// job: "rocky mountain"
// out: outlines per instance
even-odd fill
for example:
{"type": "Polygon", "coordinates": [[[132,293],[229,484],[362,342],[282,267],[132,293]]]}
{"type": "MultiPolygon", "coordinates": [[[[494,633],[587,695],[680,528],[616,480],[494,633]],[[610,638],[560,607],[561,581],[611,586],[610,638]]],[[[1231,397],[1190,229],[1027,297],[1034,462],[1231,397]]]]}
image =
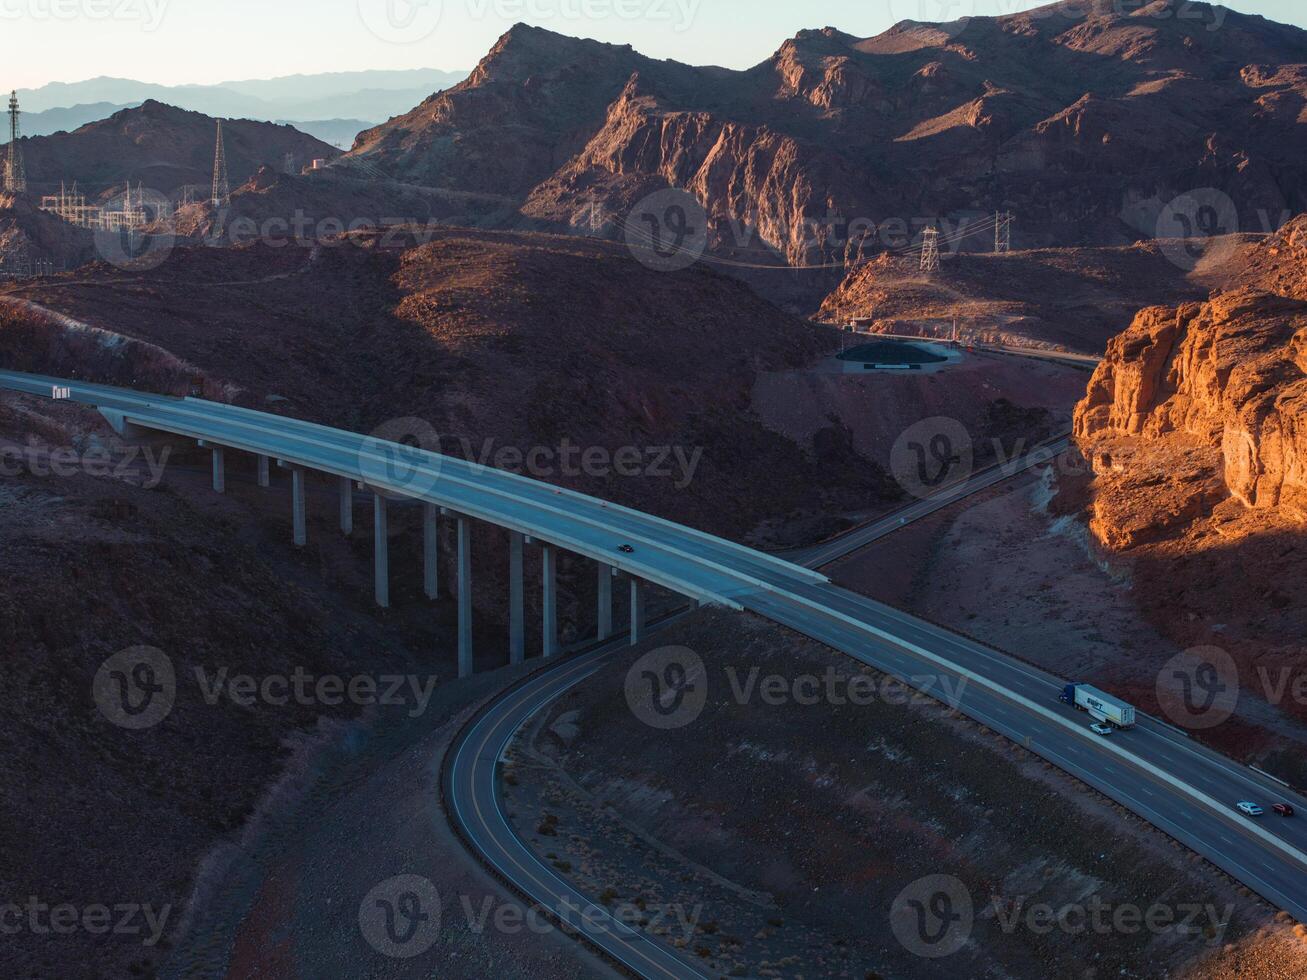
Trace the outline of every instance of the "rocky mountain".
{"type": "Polygon", "coordinates": [[[63,271],[78,267],[96,257],[93,232],[70,224],[51,214],[40,210],[24,197],[0,192],[0,274],[27,271],[38,261],[49,262],[51,271],[63,271]]]}
{"type": "Polygon", "coordinates": [[[1278,225],[1285,213],[1307,210],[1307,131],[1299,121],[1307,94],[1307,32],[1217,7],[1174,0],[1125,5],[1109,0],[1073,0],[1002,18],[977,17],[942,26],[903,22],[877,38],[861,39],[830,28],[804,32],[784,43],[771,59],[745,72],[693,67],[645,58],[631,49],[578,40],[519,25],[503,37],[467,80],[386,124],[361,134],[350,155],[399,180],[515,195],[526,218],[553,228],[619,235],[635,203],[653,190],[673,186],[693,192],[709,215],[712,245],[721,254],[756,257],[757,264],[830,265],[837,284],[845,265],[886,249],[885,221],[913,239],[929,221],[1012,209],[1017,245],[1126,244],[1155,235],[1165,204],[1182,191],[1210,186],[1234,198],[1245,230],[1278,225]]]}
{"type": "Polygon", "coordinates": [[[1307,525],[1307,275],[1307,218],[1298,218],[1257,251],[1246,286],[1214,295],[1206,302],[1145,309],[1125,332],[1113,339],[1076,415],[1076,436],[1103,477],[1094,523],[1099,540],[1121,548],[1186,530],[1210,516],[1213,509],[1229,500],[1226,514],[1255,509],[1266,519],[1298,526],[1307,525]]]}
{"type": "MultiPolygon", "coordinates": [[[[1126,331],[1109,343],[1106,356],[1076,412],[1075,438],[1090,467],[1083,477],[1063,479],[1064,513],[1083,513],[1100,559],[1113,569],[1153,627],[1183,649],[1216,646],[1230,655],[1251,702],[1274,696],[1258,679],[1302,670],[1302,637],[1307,635],[1307,292],[1307,218],[1298,218],[1264,243],[1230,260],[1233,288],[1215,291],[1207,301],[1144,309],[1126,331]]],[[[1276,745],[1249,720],[1237,720],[1205,734],[1230,751],[1248,752],[1276,745]]],[[[1253,708],[1269,719],[1276,712],[1307,722],[1307,705],[1286,699],[1253,708]]],[[[1301,756],[1296,740],[1278,752],[1288,765],[1301,756]]]]}
{"type": "MultiPolygon", "coordinates": [[[[24,139],[23,150],[31,193],[57,193],[61,182],[77,183],[89,194],[117,190],[128,180],[167,195],[185,185],[210,186],[212,181],[216,120],[200,113],[183,110],[151,100],[67,133],[24,139]]],[[[282,167],[287,153],[303,167],[315,158],[331,158],[339,154],[334,148],[289,126],[246,120],[224,120],[224,140],[230,179],[235,187],[264,166],[282,167]]]]}

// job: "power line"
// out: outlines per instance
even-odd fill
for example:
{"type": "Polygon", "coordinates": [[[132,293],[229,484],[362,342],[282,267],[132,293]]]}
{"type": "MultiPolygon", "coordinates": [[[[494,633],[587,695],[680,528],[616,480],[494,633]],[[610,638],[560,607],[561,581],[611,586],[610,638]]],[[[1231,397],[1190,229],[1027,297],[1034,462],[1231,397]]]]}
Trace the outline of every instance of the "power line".
{"type": "MultiPolygon", "coordinates": [[[[920,253],[924,254],[925,238],[933,231],[935,238],[936,263],[934,268],[938,268],[938,249],[957,243],[978,234],[987,233],[994,227],[995,217],[991,216],[980,224],[961,227],[949,236],[939,237],[938,228],[927,229],[921,242],[894,249],[890,249],[878,254],[909,256],[920,253]]],[[[754,263],[708,255],[696,255],[696,260],[723,267],[757,269],[767,271],[810,271],[848,268],[848,262],[801,265],[770,265],[754,263]]],[[[659,253],[667,253],[670,247],[660,242],[647,230],[622,220],[618,225],[626,235],[628,242],[638,240],[641,245],[659,253]]],[[[670,245],[671,254],[687,254],[694,251],[683,246],[670,245]]],[[[778,253],[768,252],[780,258],[784,258],[778,253]]],[[[756,248],[748,251],[763,251],[756,248]]]]}

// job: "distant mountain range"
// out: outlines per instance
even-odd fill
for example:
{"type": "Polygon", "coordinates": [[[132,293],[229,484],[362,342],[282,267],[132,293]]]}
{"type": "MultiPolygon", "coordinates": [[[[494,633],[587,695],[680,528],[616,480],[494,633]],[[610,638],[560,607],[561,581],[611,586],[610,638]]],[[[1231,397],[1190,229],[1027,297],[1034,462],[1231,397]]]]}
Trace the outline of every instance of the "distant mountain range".
{"type": "Polygon", "coordinates": [[[59,82],[17,92],[24,112],[23,129],[25,135],[40,136],[73,129],[151,99],[207,115],[289,123],[323,141],[348,147],[357,132],[407,112],[433,94],[465,79],[467,72],[420,69],[344,72],[225,82],[214,85],[162,85],[120,78],[102,77],[74,83],[59,82]]]}

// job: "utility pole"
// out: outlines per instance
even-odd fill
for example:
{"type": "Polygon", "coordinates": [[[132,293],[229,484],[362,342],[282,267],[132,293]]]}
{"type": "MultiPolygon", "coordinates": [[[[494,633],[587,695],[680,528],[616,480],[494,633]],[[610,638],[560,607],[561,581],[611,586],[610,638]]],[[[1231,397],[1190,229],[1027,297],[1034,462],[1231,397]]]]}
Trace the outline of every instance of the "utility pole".
{"type": "Polygon", "coordinates": [[[216,207],[221,207],[229,203],[231,194],[222,131],[222,120],[218,119],[212,194],[211,198],[212,204],[216,207]]]}
{"type": "Polygon", "coordinates": [[[1003,254],[1011,252],[1011,230],[1014,217],[1011,211],[996,212],[995,219],[995,254],[1003,254]]]}
{"type": "Polygon", "coordinates": [[[19,119],[20,111],[16,91],[11,91],[11,97],[8,104],[10,137],[9,148],[4,171],[4,191],[11,193],[24,193],[28,190],[21,148],[19,143],[20,133],[19,119]]]}
{"type": "Polygon", "coordinates": [[[937,272],[940,268],[939,237],[938,229],[932,226],[926,229],[923,234],[923,240],[920,269],[925,272],[937,272]]]}

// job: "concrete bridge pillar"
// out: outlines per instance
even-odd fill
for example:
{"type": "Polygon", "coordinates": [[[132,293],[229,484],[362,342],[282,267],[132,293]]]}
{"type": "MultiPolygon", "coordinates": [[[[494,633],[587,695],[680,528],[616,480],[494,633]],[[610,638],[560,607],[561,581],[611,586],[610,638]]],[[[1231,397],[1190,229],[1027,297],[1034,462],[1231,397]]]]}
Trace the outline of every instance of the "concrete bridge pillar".
{"type": "Polygon", "coordinates": [[[472,608],[470,538],[469,518],[459,515],[457,519],[458,636],[459,678],[471,676],[474,670],[472,635],[472,608]]]}
{"type": "Polygon", "coordinates": [[[558,650],[556,569],[557,561],[556,549],[550,545],[542,545],[541,551],[542,559],[542,647],[545,659],[556,655],[558,650]]]}
{"type": "Polygon", "coordinates": [[[388,531],[388,522],[387,499],[380,493],[374,493],[374,561],[375,597],[377,605],[384,609],[390,606],[389,588],[388,531]]]}
{"type": "Polygon", "coordinates": [[[597,602],[597,639],[602,642],[612,636],[613,607],[612,584],[615,570],[611,565],[602,562],[598,563],[597,580],[598,597],[597,602]]]}
{"type": "Polygon", "coordinates": [[[510,531],[509,608],[509,642],[510,664],[519,664],[525,661],[525,627],[523,570],[525,537],[522,533],[510,531]]]}
{"type": "Polygon", "coordinates": [[[631,645],[636,646],[642,641],[645,623],[644,594],[643,583],[633,577],[630,581],[630,621],[631,645]]]}
{"type": "Polygon", "coordinates": [[[340,524],[342,532],[347,536],[352,534],[354,525],[353,516],[353,482],[348,478],[342,477],[339,482],[340,504],[340,524]]]}
{"type": "Polygon", "coordinates": [[[438,596],[439,572],[438,565],[439,554],[438,531],[438,507],[430,503],[423,503],[424,593],[429,600],[436,600],[438,596]]]}
{"type": "Polygon", "coordinates": [[[213,490],[220,494],[225,493],[225,456],[224,447],[218,446],[212,446],[213,490]]]}
{"type": "Polygon", "coordinates": [[[268,488],[270,485],[270,461],[268,456],[258,455],[258,467],[257,471],[258,475],[258,486],[262,488],[268,488]]]}
{"type": "Polygon", "coordinates": [[[307,542],[304,477],[304,471],[297,467],[292,469],[292,502],[294,537],[294,543],[296,547],[304,547],[307,542]]]}

